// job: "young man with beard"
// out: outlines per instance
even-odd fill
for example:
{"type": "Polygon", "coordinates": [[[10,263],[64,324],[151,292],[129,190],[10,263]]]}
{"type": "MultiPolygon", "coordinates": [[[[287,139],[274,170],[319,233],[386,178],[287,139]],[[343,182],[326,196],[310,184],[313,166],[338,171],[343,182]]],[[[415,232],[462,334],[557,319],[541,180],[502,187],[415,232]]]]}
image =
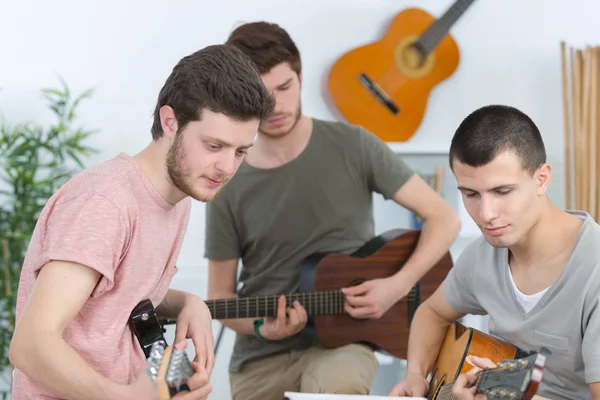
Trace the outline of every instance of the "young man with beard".
{"type": "Polygon", "coordinates": [[[188,381],[192,391],[180,399],[205,399],[211,391],[209,377],[213,367],[211,316],[204,302],[198,296],[167,288],[177,270],[176,263],[190,214],[191,198],[204,202],[211,201],[238,168],[248,148],[252,146],[259,123],[271,113],[274,103],[261,81],[257,69],[245,55],[233,46],[218,45],[207,47],[183,58],[174,68],[160,92],[154,114],[151,144],[133,157],[123,153],[74,177],[49,199],[40,216],[24,261],[17,300],[17,324],[10,350],[10,361],[15,367],[12,399],[158,399],[158,394],[145,370],[145,357],[128,324],[129,313],[141,300],[150,299],[162,317],[177,319],[175,341],[178,348],[186,348],[186,338],[191,338],[196,349],[195,375],[188,381]]]}
{"type": "MultiPolygon", "coordinates": [[[[209,298],[222,298],[290,293],[298,289],[299,266],[304,258],[316,252],[327,251],[349,253],[359,248],[374,236],[372,193],[377,192],[421,216],[425,222],[419,243],[406,265],[394,277],[371,281],[345,289],[347,313],[357,318],[379,318],[396,302],[405,296],[413,286],[448,250],[458,233],[460,225],[457,213],[377,137],[357,126],[311,118],[302,114],[300,96],[302,77],[300,54],[293,41],[283,29],[274,24],[259,22],[239,26],[226,42],[243,50],[257,64],[266,87],[276,98],[275,112],[260,127],[256,141],[239,171],[217,199],[207,207],[206,256],[209,260],[209,298]],[[241,277],[244,287],[237,294],[235,285],[239,257],[243,262],[241,277]]],[[[298,303],[286,309],[283,295],[279,300],[279,318],[225,320],[221,322],[237,332],[234,351],[230,366],[231,391],[234,400],[281,400],[285,391],[367,394],[371,388],[378,365],[372,349],[359,343],[330,350],[323,349],[308,330],[304,330],[307,320],[306,310],[298,303]]]]}
{"type": "MultiPolygon", "coordinates": [[[[467,210],[484,234],[463,251],[445,281],[434,294],[419,307],[411,325],[408,355],[408,368],[405,380],[394,388],[390,395],[403,396],[423,396],[428,389],[427,375],[431,371],[448,325],[467,314],[489,315],[489,330],[491,334],[526,351],[539,351],[541,347],[548,347],[552,353],[546,360],[542,383],[535,399],[600,399],[600,254],[600,227],[587,212],[579,211],[564,211],[556,207],[546,194],[551,179],[551,168],[546,161],[545,147],[539,130],[529,117],[515,108],[504,106],[488,106],[477,110],[467,117],[458,128],[451,143],[449,159],[467,210]]],[[[460,399],[475,399],[473,389],[466,389],[466,382],[473,382],[473,373],[458,379],[454,387],[454,395],[460,399]]],[[[472,364],[479,368],[490,366],[490,360],[473,358],[472,364]]]]}

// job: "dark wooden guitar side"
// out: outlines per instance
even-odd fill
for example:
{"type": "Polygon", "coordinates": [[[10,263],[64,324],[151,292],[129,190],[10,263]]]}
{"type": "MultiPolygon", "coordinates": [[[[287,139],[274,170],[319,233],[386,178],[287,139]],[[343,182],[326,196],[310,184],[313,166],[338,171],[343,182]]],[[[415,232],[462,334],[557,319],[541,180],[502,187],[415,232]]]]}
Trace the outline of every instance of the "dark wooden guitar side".
{"type": "MultiPolygon", "coordinates": [[[[307,329],[314,329],[322,345],[328,348],[333,348],[357,342],[366,343],[377,349],[385,351],[401,359],[406,359],[410,324],[414,314],[421,301],[431,296],[444,279],[453,265],[451,256],[448,251],[433,268],[418,283],[405,298],[397,302],[379,319],[354,319],[347,314],[344,309],[345,298],[340,288],[359,284],[368,280],[390,277],[399,271],[414,251],[420,236],[420,230],[408,230],[396,229],[385,232],[369,241],[351,255],[345,255],[338,253],[316,254],[305,259],[301,266],[299,292],[285,295],[288,306],[296,299],[306,308],[309,318],[307,329]]],[[[268,316],[275,316],[278,299],[282,294],[240,298],[206,300],[213,319],[260,318],[268,316]]],[[[173,321],[163,321],[164,325],[173,321]]]]}
{"type": "Polygon", "coordinates": [[[477,393],[485,393],[488,400],[510,399],[519,400],[530,400],[536,393],[540,384],[545,361],[551,353],[547,348],[541,348],[539,352],[530,352],[524,351],[513,345],[475,329],[466,327],[457,321],[448,327],[444,340],[433,368],[430,383],[430,389],[426,399],[433,400],[440,400],[453,399],[452,388],[458,376],[471,370],[474,367],[465,360],[470,355],[491,359],[498,367],[481,371],[477,383],[477,393]]]}

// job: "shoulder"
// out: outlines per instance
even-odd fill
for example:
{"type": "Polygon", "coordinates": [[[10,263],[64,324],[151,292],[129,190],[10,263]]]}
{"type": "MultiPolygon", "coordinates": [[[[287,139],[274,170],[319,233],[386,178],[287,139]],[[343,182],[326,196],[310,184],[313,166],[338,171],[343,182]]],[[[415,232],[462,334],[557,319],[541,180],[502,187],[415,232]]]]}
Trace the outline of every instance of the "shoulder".
{"type": "Polygon", "coordinates": [[[593,273],[597,274],[600,267],[600,246],[597,245],[600,243],[600,226],[587,212],[579,211],[569,211],[569,213],[583,219],[583,223],[581,227],[570,259],[577,265],[579,271],[583,266],[582,274],[589,275],[593,273]]]}
{"type": "Polygon", "coordinates": [[[319,137],[332,142],[341,142],[346,145],[354,143],[359,144],[365,134],[370,134],[360,126],[338,121],[332,121],[314,118],[312,118],[313,124],[313,130],[319,137]]]}
{"type": "Polygon", "coordinates": [[[51,199],[54,204],[59,206],[70,202],[87,200],[89,201],[93,199],[97,202],[105,202],[122,211],[130,204],[136,205],[135,193],[133,187],[139,186],[139,182],[134,181],[137,173],[136,169],[127,158],[117,154],[117,156],[109,160],[87,168],[74,176],[69,180],[53,195],[51,199]]]}
{"type": "Polygon", "coordinates": [[[391,152],[391,150],[385,142],[377,136],[361,126],[339,121],[332,121],[317,119],[313,118],[313,131],[316,135],[322,146],[347,153],[353,154],[366,152],[370,154],[372,153],[379,154],[382,152],[391,152]]]}
{"type": "Polygon", "coordinates": [[[580,235],[577,241],[575,251],[572,256],[578,264],[578,270],[580,270],[583,281],[589,285],[587,297],[590,302],[597,303],[600,299],[600,246],[597,245],[600,243],[600,226],[588,213],[584,212],[575,211],[570,213],[578,216],[584,220],[580,235]]]}

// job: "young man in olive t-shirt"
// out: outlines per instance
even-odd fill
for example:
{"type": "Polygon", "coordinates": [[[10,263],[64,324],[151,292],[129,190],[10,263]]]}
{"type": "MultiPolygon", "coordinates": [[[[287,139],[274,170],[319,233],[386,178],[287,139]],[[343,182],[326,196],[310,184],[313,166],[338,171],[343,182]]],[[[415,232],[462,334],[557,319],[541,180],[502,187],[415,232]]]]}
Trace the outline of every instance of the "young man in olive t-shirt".
{"type": "MultiPolygon", "coordinates": [[[[359,127],[307,117],[301,113],[300,90],[302,77],[298,50],[286,32],[275,24],[253,23],[238,27],[226,42],[241,49],[258,64],[265,87],[277,98],[274,114],[259,129],[256,141],[238,172],[215,201],[207,207],[206,256],[209,260],[209,298],[282,294],[298,291],[299,263],[314,252],[331,251],[350,253],[375,236],[371,196],[377,192],[421,216],[425,221],[420,241],[412,256],[399,273],[387,279],[373,281],[345,290],[347,312],[358,318],[378,318],[393,304],[405,296],[413,285],[445,254],[458,233],[460,223],[456,212],[376,136],[359,127]],[[244,287],[237,292],[235,285],[239,258],[243,264],[240,279],[244,287]]],[[[232,399],[282,400],[284,391],[360,394],[368,394],[378,367],[372,349],[356,344],[328,350],[324,350],[305,327],[307,319],[306,310],[299,304],[285,309],[285,299],[280,297],[278,318],[261,320],[245,319],[221,321],[237,333],[230,371],[232,399]]]]}

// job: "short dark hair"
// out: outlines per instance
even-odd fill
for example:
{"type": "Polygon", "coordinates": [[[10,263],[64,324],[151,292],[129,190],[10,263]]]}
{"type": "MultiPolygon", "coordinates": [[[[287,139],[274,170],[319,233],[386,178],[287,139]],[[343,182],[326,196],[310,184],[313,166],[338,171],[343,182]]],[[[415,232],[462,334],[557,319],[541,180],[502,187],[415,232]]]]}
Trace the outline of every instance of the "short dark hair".
{"type": "Polygon", "coordinates": [[[241,50],[252,59],[257,66],[261,74],[267,73],[274,67],[284,62],[288,62],[293,70],[299,75],[302,68],[300,54],[296,45],[287,32],[277,24],[261,21],[244,24],[236,28],[230,35],[225,43],[235,46],[241,50]]]}
{"type": "Polygon", "coordinates": [[[450,168],[452,168],[454,159],[464,164],[474,167],[482,166],[488,164],[502,151],[513,150],[521,158],[523,168],[533,174],[538,167],[546,162],[546,152],[543,140],[539,130],[531,118],[521,111],[513,107],[502,105],[488,105],[473,112],[464,119],[456,131],[452,140],[449,153],[450,168]]]}
{"type": "Polygon", "coordinates": [[[220,44],[208,46],[181,59],[174,68],[160,91],[155,109],[151,135],[155,141],[163,135],[159,111],[161,107],[167,105],[173,108],[180,131],[190,122],[200,120],[204,109],[224,114],[231,118],[242,121],[258,119],[262,122],[272,113],[275,103],[274,98],[268,93],[254,64],[245,54],[233,46],[220,44]]]}

